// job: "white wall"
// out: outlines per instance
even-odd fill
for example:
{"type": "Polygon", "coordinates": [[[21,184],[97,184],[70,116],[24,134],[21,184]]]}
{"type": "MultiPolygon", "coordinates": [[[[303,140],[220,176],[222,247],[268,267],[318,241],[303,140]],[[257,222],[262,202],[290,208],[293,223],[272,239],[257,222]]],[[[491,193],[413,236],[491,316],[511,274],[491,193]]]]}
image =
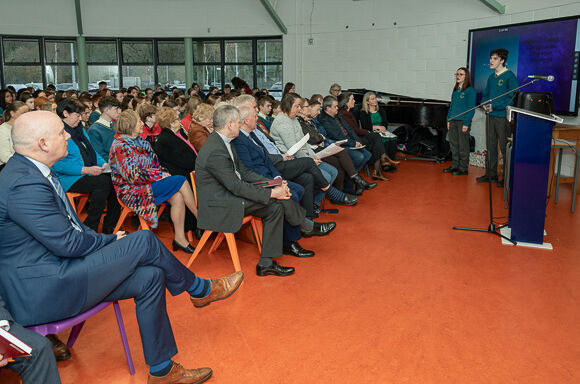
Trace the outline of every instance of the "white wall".
{"type": "MultiPolygon", "coordinates": [[[[453,74],[458,67],[467,64],[468,29],[576,15],[580,14],[580,1],[553,0],[547,8],[544,0],[500,0],[506,7],[506,14],[500,15],[478,0],[439,0],[435,1],[417,0],[313,0],[297,1],[295,14],[282,14],[290,32],[285,38],[284,73],[285,81],[295,82],[299,91],[306,96],[316,92],[326,94],[331,83],[338,82],[345,88],[368,88],[416,97],[449,100],[454,80],[453,74]],[[313,46],[307,43],[309,36],[315,40],[313,46]]],[[[477,149],[484,148],[483,116],[478,112],[473,122],[472,133],[476,137],[477,149]]]]}

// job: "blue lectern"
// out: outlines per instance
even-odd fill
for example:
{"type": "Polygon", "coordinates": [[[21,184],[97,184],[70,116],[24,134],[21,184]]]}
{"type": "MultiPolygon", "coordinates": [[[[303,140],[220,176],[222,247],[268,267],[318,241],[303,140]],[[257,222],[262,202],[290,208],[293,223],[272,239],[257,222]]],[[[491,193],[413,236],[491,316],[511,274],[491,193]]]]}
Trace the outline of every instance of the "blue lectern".
{"type": "Polygon", "coordinates": [[[509,219],[508,225],[511,229],[511,239],[520,242],[536,244],[543,244],[548,185],[552,136],[552,130],[555,123],[563,121],[559,117],[546,115],[514,107],[508,107],[508,119],[514,122],[514,127],[510,169],[509,219]]]}

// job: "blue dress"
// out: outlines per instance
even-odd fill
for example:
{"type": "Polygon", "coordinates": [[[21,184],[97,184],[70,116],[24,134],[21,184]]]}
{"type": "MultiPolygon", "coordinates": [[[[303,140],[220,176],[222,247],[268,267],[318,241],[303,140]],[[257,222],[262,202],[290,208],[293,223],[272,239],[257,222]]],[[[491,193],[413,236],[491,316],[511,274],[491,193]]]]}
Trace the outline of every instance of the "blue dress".
{"type": "Polygon", "coordinates": [[[165,202],[175,194],[182,186],[186,179],[184,176],[177,175],[175,176],[170,176],[152,183],[151,184],[155,202],[156,205],[158,205],[165,202]]]}

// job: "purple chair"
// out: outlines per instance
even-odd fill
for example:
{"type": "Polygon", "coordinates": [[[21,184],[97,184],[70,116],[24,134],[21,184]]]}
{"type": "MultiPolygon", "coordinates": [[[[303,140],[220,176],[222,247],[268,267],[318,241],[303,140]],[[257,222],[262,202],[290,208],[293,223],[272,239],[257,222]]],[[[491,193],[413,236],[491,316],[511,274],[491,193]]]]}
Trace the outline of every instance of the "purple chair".
{"type": "Polygon", "coordinates": [[[129,370],[131,375],[134,375],[135,371],[122,317],[118,301],[112,302],[103,302],[94,307],[89,310],[74,317],[50,323],[28,327],[26,328],[45,336],[49,334],[56,334],[67,329],[72,328],[72,329],[67,342],[67,347],[72,348],[86,320],[99,312],[111,304],[113,305],[122,342],[129,370]]]}

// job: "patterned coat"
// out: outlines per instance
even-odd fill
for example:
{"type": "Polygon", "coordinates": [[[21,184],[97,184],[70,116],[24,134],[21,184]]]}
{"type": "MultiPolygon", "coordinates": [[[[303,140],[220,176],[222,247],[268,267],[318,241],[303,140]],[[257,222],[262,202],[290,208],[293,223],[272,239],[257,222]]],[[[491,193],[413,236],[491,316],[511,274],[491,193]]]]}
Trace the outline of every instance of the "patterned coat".
{"type": "Polygon", "coordinates": [[[157,211],[152,190],[151,183],[163,178],[163,172],[167,171],[161,167],[157,156],[148,141],[140,137],[133,138],[123,135],[117,135],[110,149],[110,164],[112,171],[112,179],[115,190],[121,201],[146,221],[149,226],[156,228],[158,224],[157,211]]]}

